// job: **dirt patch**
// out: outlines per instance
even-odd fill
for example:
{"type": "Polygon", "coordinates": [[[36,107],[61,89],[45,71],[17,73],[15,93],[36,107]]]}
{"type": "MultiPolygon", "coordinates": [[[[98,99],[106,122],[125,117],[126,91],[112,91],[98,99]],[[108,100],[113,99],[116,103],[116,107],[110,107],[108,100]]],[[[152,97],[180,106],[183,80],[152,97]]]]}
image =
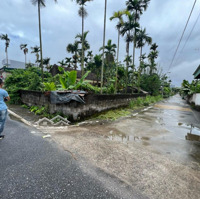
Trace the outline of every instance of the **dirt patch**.
{"type": "MultiPolygon", "coordinates": [[[[200,169],[195,170],[188,166],[183,165],[175,161],[170,160],[167,156],[162,155],[151,152],[150,148],[145,148],[136,142],[132,143],[127,142],[125,143],[110,140],[109,137],[110,133],[116,129],[107,125],[103,126],[99,124],[94,126],[74,127],[70,127],[66,130],[52,131],[51,133],[54,140],[63,146],[64,149],[70,151],[76,157],[82,156],[83,157],[92,164],[117,177],[124,181],[150,198],[166,199],[171,198],[175,199],[182,198],[192,198],[197,199],[200,195],[200,169]]],[[[149,138],[144,138],[145,142],[149,138]]]]}

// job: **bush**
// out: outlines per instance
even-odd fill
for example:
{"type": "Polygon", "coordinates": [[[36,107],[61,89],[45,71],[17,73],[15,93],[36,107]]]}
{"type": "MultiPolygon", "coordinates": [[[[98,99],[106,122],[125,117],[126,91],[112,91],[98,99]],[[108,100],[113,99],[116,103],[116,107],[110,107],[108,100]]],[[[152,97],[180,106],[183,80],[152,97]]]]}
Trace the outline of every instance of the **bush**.
{"type": "Polygon", "coordinates": [[[162,98],[159,94],[158,96],[148,96],[145,98],[140,98],[140,97],[134,100],[131,100],[129,106],[131,109],[138,107],[147,106],[148,106],[153,103],[155,103],[163,99],[162,98]]]}
{"type": "Polygon", "coordinates": [[[156,96],[160,94],[159,91],[161,86],[161,82],[160,77],[156,74],[151,75],[143,74],[141,77],[140,85],[141,89],[145,90],[146,91],[150,94],[154,96],[156,96]]]}
{"type": "Polygon", "coordinates": [[[15,104],[20,104],[21,102],[19,92],[19,90],[36,90],[40,91],[42,88],[42,80],[40,74],[40,70],[37,68],[30,68],[25,70],[21,69],[17,69],[12,71],[10,76],[6,78],[5,82],[5,86],[11,98],[10,103],[15,104]]]}

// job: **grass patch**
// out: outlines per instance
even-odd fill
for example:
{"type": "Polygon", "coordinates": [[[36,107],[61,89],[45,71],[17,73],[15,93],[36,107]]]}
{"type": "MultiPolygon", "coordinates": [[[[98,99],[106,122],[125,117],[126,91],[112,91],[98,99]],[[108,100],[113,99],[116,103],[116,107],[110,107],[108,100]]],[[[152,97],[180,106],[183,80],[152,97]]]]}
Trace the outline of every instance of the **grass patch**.
{"type": "Polygon", "coordinates": [[[147,96],[146,98],[142,98],[140,97],[130,101],[129,107],[128,108],[118,109],[107,111],[101,114],[96,117],[94,117],[94,119],[109,120],[113,121],[119,119],[121,117],[125,117],[131,114],[132,111],[138,108],[142,108],[143,107],[148,106],[153,103],[155,103],[162,100],[163,99],[162,96],[158,95],[160,96],[147,96]]]}
{"type": "Polygon", "coordinates": [[[124,117],[130,114],[131,112],[130,110],[126,109],[117,109],[115,110],[111,110],[99,115],[100,116],[95,117],[98,119],[107,120],[111,120],[113,121],[121,117],[124,117]]]}

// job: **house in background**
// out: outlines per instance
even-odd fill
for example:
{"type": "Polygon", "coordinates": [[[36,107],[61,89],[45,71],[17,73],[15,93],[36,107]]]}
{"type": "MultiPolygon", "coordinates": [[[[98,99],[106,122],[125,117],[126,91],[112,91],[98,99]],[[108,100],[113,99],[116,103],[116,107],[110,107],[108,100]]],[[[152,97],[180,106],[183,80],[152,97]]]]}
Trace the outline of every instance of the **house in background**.
{"type": "Polygon", "coordinates": [[[18,61],[14,60],[8,60],[8,67],[7,64],[7,60],[5,59],[3,60],[2,61],[2,66],[0,68],[0,76],[5,79],[10,73],[9,71],[15,69],[25,69],[25,63],[23,62],[18,61]]]}
{"type": "MultiPolygon", "coordinates": [[[[194,104],[199,111],[200,109],[200,93],[194,93],[190,99],[189,100],[190,103],[194,103],[194,104]]],[[[194,76],[194,80],[195,78],[198,82],[200,79],[200,65],[199,65],[193,74],[194,76]]]]}
{"type": "Polygon", "coordinates": [[[193,74],[194,75],[194,79],[200,79],[200,64],[193,74]]]}

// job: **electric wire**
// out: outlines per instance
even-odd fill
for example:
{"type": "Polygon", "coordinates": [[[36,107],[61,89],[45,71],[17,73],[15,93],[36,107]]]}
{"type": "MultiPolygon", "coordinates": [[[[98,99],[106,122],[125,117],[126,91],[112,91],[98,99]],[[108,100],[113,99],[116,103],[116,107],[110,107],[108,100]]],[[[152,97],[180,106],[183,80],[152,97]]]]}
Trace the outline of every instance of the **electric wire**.
{"type": "Polygon", "coordinates": [[[195,0],[192,8],[189,16],[184,29],[180,39],[177,47],[174,54],[171,62],[169,66],[168,70],[168,72],[171,67],[173,63],[179,48],[182,40],[187,27],[192,14],[197,1],[198,0],[195,0]]]}
{"type": "MultiPolygon", "coordinates": [[[[186,40],[183,47],[180,52],[180,55],[182,53],[184,49],[187,44],[187,43],[189,40],[194,30],[194,29],[196,26],[200,16],[200,12],[194,24],[192,29],[191,30],[191,31],[186,40]]],[[[180,56],[179,57],[177,60],[179,60],[180,56]]],[[[177,63],[177,62],[176,61],[176,63],[177,63]]]]}
{"type": "Polygon", "coordinates": [[[200,16],[200,12],[195,23],[186,41],[182,49],[181,48],[181,52],[182,52],[186,45],[193,32],[194,28],[195,28],[200,16]]]}

